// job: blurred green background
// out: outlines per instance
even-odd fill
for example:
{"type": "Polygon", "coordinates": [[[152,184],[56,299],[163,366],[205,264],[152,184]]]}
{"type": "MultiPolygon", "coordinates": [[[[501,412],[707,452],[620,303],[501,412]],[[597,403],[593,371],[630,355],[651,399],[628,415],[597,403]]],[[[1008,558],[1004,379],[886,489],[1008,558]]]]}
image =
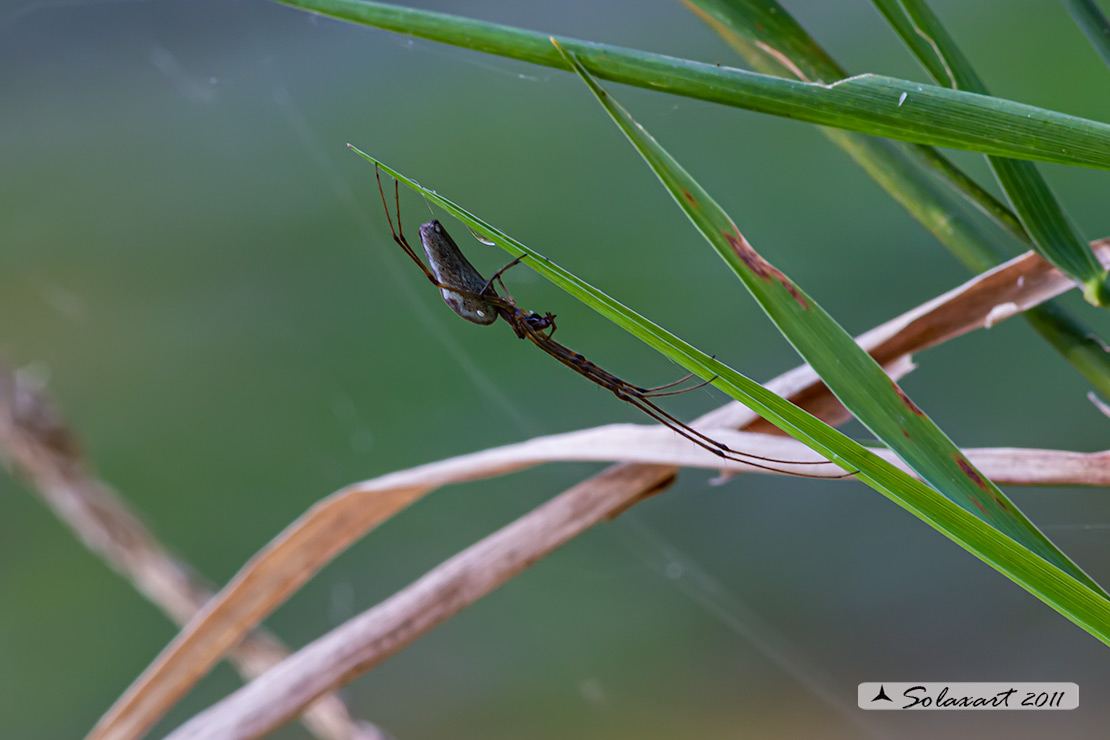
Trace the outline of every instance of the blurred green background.
{"type": "MultiPolygon", "coordinates": [[[[98,467],[171,546],[218,583],[314,501],[349,482],[499,443],[641,416],[499,328],[472,327],[453,315],[390,240],[369,167],[343,147],[350,141],[455,200],[705,350],[760,380],[794,366],[798,359],[719,263],[574,76],[308,16],[261,0],[17,0],[0,7],[0,352],[43,371],[98,467]]],[[[751,476],[710,487],[711,473],[689,471],[665,494],[580,538],[343,691],[357,713],[402,738],[933,737],[940,733],[1081,737],[1110,722],[1110,651],[864,485],[751,476]],[[1068,713],[866,713],[855,710],[856,683],[877,680],[1078,681],[1083,706],[1068,713]]],[[[728,209],[754,244],[856,333],[953,287],[967,275],[928,235],[812,126],[611,85],[630,110],[728,209]]],[[[17,482],[0,476],[0,737],[80,737],[173,635],[169,622],[90,554],[17,482]]],[[[925,353],[904,387],[960,445],[1105,449],[1107,422],[1086,400],[1087,384],[1018,320],[925,353]]],[[[392,593],[432,566],[602,466],[561,465],[434,493],[345,553],[267,622],[292,645],[301,645],[392,593]]],[[[1035,1],[937,2],[933,5],[998,96],[1110,121],[1110,75],[1059,4],[1035,1]]],[[[491,0],[423,5],[550,32],[734,65],[737,58],[677,1],[533,4],[491,0]]],[[[634,382],[652,386],[682,373],[523,268],[507,282],[521,305],[560,314],[560,340],[634,382]]],[[[849,70],[925,79],[870,3],[801,1],[787,7],[849,70]]],[[[1110,584],[1110,506],[1101,490],[1010,490],[1031,517],[1095,578],[1110,584]]],[[[1110,235],[1105,172],[1043,167],[1088,237],[1110,235]]],[[[157,728],[161,734],[239,685],[233,671],[221,665],[157,728]]],[[[671,399],[667,407],[688,418],[724,402],[719,393],[702,391],[671,399]]],[[[505,261],[454,224],[455,236],[485,273],[505,261]]],[[[409,194],[402,205],[410,231],[429,214],[423,202],[409,194]]],[[[1106,337],[1110,320],[1068,299],[1106,337]]],[[[955,155],[986,182],[981,157],[955,155]]],[[[308,737],[295,723],[277,737],[308,737]]]]}

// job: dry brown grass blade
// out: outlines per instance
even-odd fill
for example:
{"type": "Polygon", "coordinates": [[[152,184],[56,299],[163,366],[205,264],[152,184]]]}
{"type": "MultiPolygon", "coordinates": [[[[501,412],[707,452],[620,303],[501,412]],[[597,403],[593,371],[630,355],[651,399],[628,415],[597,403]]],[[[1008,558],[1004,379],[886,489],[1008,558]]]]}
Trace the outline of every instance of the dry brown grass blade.
{"type": "MultiPolygon", "coordinates": [[[[333,557],[393,513],[441,484],[508,472],[523,467],[520,444],[403,471],[348,488],[320,502],[253,558],[206,609],[167,647],[94,728],[89,740],[130,740],[139,736],[195,683],[244,630],[256,624],[333,557]]],[[[950,292],[861,336],[860,341],[897,378],[912,368],[909,353],[996,322],[1011,314],[1008,303],[1025,309],[1075,286],[1040,258],[1028,253],[972,280],[950,292]]],[[[466,590],[460,606],[439,611],[443,620],[573,536],[667,486],[686,457],[635,465],[622,464],[578,485],[525,517],[529,522],[541,510],[546,517],[582,511],[585,515],[550,521],[551,530],[565,535],[514,541],[521,559],[482,565],[503,579],[481,577],[482,589],[458,582],[454,595],[466,590]]],[[[838,405],[809,367],[799,367],[766,385],[769,389],[829,418],[836,418],[838,405]]],[[[758,418],[741,404],[731,403],[695,421],[700,428],[747,427],[758,418]]],[[[517,532],[513,524],[447,562],[480,563],[469,559],[476,547],[483,558],[504,545],[503,532],[517,532]],[[493,539],[496,546],[490,551],[485,544],[493,539]]],[[[1110,242],[1095,243],[1101,260],[1110,261],[1110,242]]],[[[415,598],[404,602],[404,608],[426,607],[419,588],[415,598]]],[[[721,460],[703,452],[688,451],[690,457],[712,457],[711,467],[722,467],[721,460]]],[[[423,617],[408,611],[409,618],[422,623],[423,617]]],[[[380,606],[395,603],[407,590],[380,606]]],[[[425,584],[431,573],[409,589],[425,584]]],[[[635,456],[635,450],[626,448],[626,456],[635,456]]],[[[269,711],[280,712],[287,708],[276,706],[269,711]]]]}
{"type": "MultiPolygon", "coordinates": [[[[181,726],[167,740],[241,740],[258,737],[288,721],[315,696],[342,685],[364,673],[589,527],[615,516],[668,484],[676,464],[715,467],[720,459],[678,438],[666,428],[617,425],[518,444],[500,451],[514,456],[538,452],[559,454],[560,447],[569,459],[594,459],[603,454],[596,449],[644,443],[668,465],[620,464],[569,490],[437,567],[402,591],[308,645],[278,667],[181,726]],[[627,494],[630,489],[640,491],[636,499],[629,501],[627,494]]],[[[966,451],[970,459],[985,474],[1024,484],[1054,483],[1110,484],[1110,452],[1091,454],[1052,451],[999,449],[966,451]]],[[[773,436],[712,429],[731,447],[762,437],[767,444],[760,451],[801,452],[808,449],[793,441],[773,436]]],[[[465,466],[491,464],[491,470],[502,468],[507,461],[487,454],[493,450],[454,460],[465,466]]],[[[362,486],[378,491],[372,480],[362,486]]]]}
{"type": "Polygon", "coordinates": [[[448,560],[394,596],[325,635],[248,686],[249,694],[235,693],[174,731],[166,740],[189,738],[212,740],[259,737],[296,714],[300,691],[293,687],[303,675],[306,689],[314,693],[322,683],[345,682],[367,671],[596,522],[612,518],[631,505],[627,491],[640,490],[639,499],[663,487],[675,475],[669,466],[618,465],[554,498],[448,560]],[[344,640],[374,634],[374,647],[367,651],[364,642],[352,643],[347,651],[344,640]],[[328,667],[317,664],[323,654],[331,662],[328,667]]]}
{"type": "MultiPolygon", "coordinates": [[[[44,394],[40,384],[0,363],[0,456],[11,471],[22,476],[53,511],[91,549],[179,625],[185,625],[215,593],[187,564],[169,552],[111,488],[98,479],[84,460],[74,434],[44,394]]],[[[344,703],[337,696],[325,696],[304,712],[303,722],[320,740],[380,740],[388,736],[370,724],[354,721],[344,703]]],[[[253,679],[288,657],[289,652],[273,635],[259,629],[249,634],[230,653],[229,660],[246,680],[253,679]]]]}
{"type": "MultiPolygon", "coordinates": [[[[647,463],[662,460],[672,469],[682,466],[720,468],[725,461],[661,426],[613,425],[561,435],[550,436],[411,468],[344,488],[314,505],[254,557],[163,652],[89,736],[99,740],[138,737],[210,668],[243,633],[273,611],[324,565],[372,529],[428,492],[444,485],[498,476],[551,461],[598,461],[631,460],[647,463]]],[[[801,460],[815,459],[812,452],[790,438],[728,431],[741,450],[778,458],[799,451],[801,460]]],[[[753,469],[738,463],[726,466],[734,472],[753,469]]],[[[813,473],[812,467],[798,466],[797,472],[813,473]]]]}

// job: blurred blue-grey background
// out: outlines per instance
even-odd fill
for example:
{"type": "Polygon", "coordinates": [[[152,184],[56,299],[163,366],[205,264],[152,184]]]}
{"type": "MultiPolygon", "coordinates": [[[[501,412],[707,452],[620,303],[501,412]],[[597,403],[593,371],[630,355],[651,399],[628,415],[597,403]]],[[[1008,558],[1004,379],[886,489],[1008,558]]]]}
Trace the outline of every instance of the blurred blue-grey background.
{"type": "MultiPolygon", "coordinates": [[[[496,444],[613,421],[643,421],[634,411],[514,338],[506,327],[478,328],[457,319],[390,240],[369,166],[344,148],[349,141],[442,192],[678,334],[756,379],[770,378],[798,360],[708,249],[578,81],[570,75],[317,18],[261,0],[8,0],[0,15],[0,352],[45,374],[99,469],[185,559],[219,583],[315,500],[352,481],[496,444]]],[[[934,737],[939,733],[1081,737],[1106,727],[1110,653],[1094,639],[863,485],[748,476],[718,488],[694,470],[664,495],[583,536],[343,691],[357,713],[402,738],[934,737]],[[1068,713],[866,713],[855,710],[855,684],[875,680],[1078,681],[1083,706],[1068,713]]],[[[856,333],[953,287],[967,276],[933,239],[810,125],[611,85],[637,118],[725,205],[754,244],[856,333]]],[[[81,546],[18,481],[0,477],[0,737],[80,737],[176,631],[158,612],[81,546]]],[[[960,445],[1105,449],[1107,422],[1086,400],[1087,384],[1018,320],[922,354],[904,387],[960,445]]],[[[560,465],[434,493],[342,555],[267,622],[293,646],[303,645],[601,466],[560,465]]],[[[934,5],[998,96],[1110,121],[1110,75],[1060,5],[1035,1],[944,2],[934,5]]],[[[428,8],[731,65],[737,57],[678,2],[424,2],[428,8]]],[[[641,385],[670,381],[679,370],[521,268],[507,281],[520,304],[559,314],[561,340],[641,385]]],[[[787,6],[849,70],[925,79],[869,3],[798,0],[787,6]]],[[[1110,504],[1101,490],[1012,490],[1035,521],[1097,579],[1110,583],[1110,504]]],[[[1088,236],[1110,235],[1106,173],[1049,166],[1042,168],[1088,236]]],[[[162,733],[239,685],[233,671],[221,665],[158,728],[162,733]]],[[[670,401],[668,407],[689,418],[725,400],[702,390],[670,401]]],[[[446,222],[483,272],[505,260],[446,222]]],[[[429,217],[425,203],[408,193],[403,204],[408,229],[429,217]]],[[[1067,301],[1109,336],[1110,321],[1072,298],[1067,301]]],[[[980,157],[955,156],[986,182],[980,157]]],[[[296,723],[277,736],[307,737],[296,723]]]]}

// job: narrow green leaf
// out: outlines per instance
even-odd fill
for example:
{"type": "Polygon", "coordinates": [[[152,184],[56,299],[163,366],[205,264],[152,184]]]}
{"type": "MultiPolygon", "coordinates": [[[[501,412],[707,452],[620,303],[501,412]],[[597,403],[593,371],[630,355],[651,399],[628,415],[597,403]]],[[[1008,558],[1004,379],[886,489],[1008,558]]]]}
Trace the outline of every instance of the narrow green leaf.
{"type": "Polygon", "coordinates": [[[712,28],[759,73],[788,77],[810,82],[830,82],[850,76],[775,0],[680,0],[687,7],[712,28]]]}
{"type": "Polygon", "coordinates": [[[1056,350],[1096,388],[1103,397],[1110,398],[1110,353],[1105,342],[1056,302],[1046,302],[1035,309],[1025,312],[1024,316],[1028,322],[1052,344],[1056,350]]]}
{"type": "MultiPolygon", "coordinates": [[[[1003,260],[1002,253],[955,205],[931,178],[923,176],[913,160],[920,161],[939,174],[977,207],[1025,234],[1015,215],[930,146],[908,145],[826,127],[820,129],[824,135],[847,153],[963,263],[977,265],[980,271],[1003,260]]],[[[682,0],[694,13],[711,27],[757,71],[768,74],[781,74],[807,82],[828,82],[847,77],[848,73],[774,0],[682,0]]]]}
{"type": "Polygon", "coordinates": [[[1110,601],[1088,584],[1086,578],[1081,582],[932,489],[879,458],[859,444],[727,366],[672,335],[434,191],[423,186],[352,146],[354,151],[460,220],[463,224],[513,255],[526,255],[525,263],[556,285],[685,368],[705,378],[717,376],[714,385],[762,415],[809,446],[843,465],[859,470],[858,479],[866,483],[1008,577],[1104,643],[1110,646],[1110,601]]]}
{"type": "Polygon", "coordinates": [[[1104,62],[1110,67],[1110,22],[1093,0],[1064,0],[1064,4],[1074,19],[1104,62]]]}
{"type": "Polygon", "coordinates": [[[963,454],[834,319],[792,281],[758,254],[712,197],[604,90],[569,52],[565,52],[569,61],[696,227],[741,280],[773,322],[849,411],[926,481],[949,498],[1092,587],[1099,588],[1018,510],[999,488],[979,473],[963,454]]]}
{"type": "Polygon", "coordinates": [[[921,145],[914,145],[914,152],[918,161],[946,181],[958,193],[965,197],[967,201],[993,220],[1003,229],[1022,244],[1032,247],[1032,241],[1016,214],[1005,204],[1000,201],[934,148],[921,145]]]}
{"type": "MultiPolygon", "coordinates": [[[[1107,274],[1032,163],[991,156],[989,161],[998,181],[1033,242],[1033,248],[1042,256],[1081,285],[1086,299],[1093,304],[1102,306],[1110,304],[1110,287],[1107,283],[1107,274]]],[[[922,64],[939,83],[981,95],[989,95],[987,88],[937,18],[922,0],[872,0],[922,64]]]]}
{"type": "MultiPolygon", "coordinates": [[[[820,129],[830,140],[849,154],[865,171],[939,240],[960,262],[977,273],[1000,263],[1000,252],[911,161],[911,156],[944,178],[961,194],[1027,247],[1032,244],[1015,214],[929,146],[903,144],[829,128],[820,129]]],[[[847,74],[775,0],[682,0],[721,35],[757,71],[819,81],[832,80],[847,74]]],[[[1110,355],[1095,332],[1053,301],[1022,314],[1028,323],[1077,369],[1105,397],[1110,397],[1110,355]]]]}
{"type": "MultiPolygon", "coordinates": [[[[591,42],[563,39],[564,46],[576,53],[590,72],[609,80],[805,121],[918,143],[963,149],[1004,156],[1110,169],[1110,125],[997,98],[993,98],[881,76],[865,75],[827,84],[797,82],[709,64],[591,42]],[[913,104],[898,105],[904,94],[913,104]]],[[[466,18],[365,0],[274,0],[284,4],[336,18],[551,67],[568,68],[543,34],[466,18]]]]}

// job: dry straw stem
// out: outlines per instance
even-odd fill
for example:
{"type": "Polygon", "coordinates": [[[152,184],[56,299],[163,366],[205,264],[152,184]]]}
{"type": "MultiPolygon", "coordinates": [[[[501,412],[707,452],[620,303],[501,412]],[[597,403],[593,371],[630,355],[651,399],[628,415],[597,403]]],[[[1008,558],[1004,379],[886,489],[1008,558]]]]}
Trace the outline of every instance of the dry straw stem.
{"type": "MultiPolygon", "coordinates": [[[[0,457],[11,471],[19,473],[63,522],[67,523],[88,548],[105,560],[178,625],[184,625],[212,598],[213,592],[190,567],[163,547],[116,493],[94,475],[83,458],[75,436],[47,398],[39,382],[0,363],[0,457]]],[[[371,725],[353,720],[345,704],[337,696],[324,696],[304,712],[303,723],[320,740],[383,740],[387,735],[371,725]]],[[[229,654],[230,661],[248,682],[288,657],[289,652],[272,634],[260,629],[249,634],[229,654]]]]}
{"type": "MultiPolygon", "coordinates": [[[[337,554],[393,514],[440,485],[498,475],[555,459],[631,459],[583,482],[449,560],[401,592],[313,643],[272,671],[183,726],[171,738],[252,738],[291,718],[312,695],[353,679],[581,532],[667,487],[681,465],[744,470],[743,464],[725,466],[723,460],[679,440],[667,429],[617,426],[541,439],[409,469],[348,487],[318,503],[252,559],[193,623],[174,640],[106,715],[89,739],[135,739],[177,701],[245,629],[259,622],[337,554]]],[[[1001,320],[1075,286],[1042,259],[1030,253],[1007,263],[862,336],[859,341],[897,378],[913,368],[908,354],[1001,320]]],[[[1106,474],[1105,456],[1066,453],[995,451],[969,453],[977,466],[1003,483],[1100,481],[1106,474]],[[1020,481],[998,469],[1018,470],[1019,459],[1023,465],[1020,481]],[[1061,478],[1065,461],[1075,478],[1061,478]]],[[[749,427],[758,417],[738,403],[731,403],[694,422],[737,450],[803,460],[812,453],[792,441],[767,435],[735,437],[723,427],[749,427]]],[[[825,409],[828,417],[842,415],[811,369],[802,366],[767,384],[768,388],[811,409],[825,409]]],[[[1110,244],[1095,243],[1102,260],[1110,253],[1110,244]]]]}
{"type": "MultiPolygon", "coordinates": [[[[620,464],[569,490],[446,561],[397,594],[319,638],[270,671],[178,728],[165,740],[239,740],[262,736],[290,719],[315,696],[346,683],[369,670],[594,524],[611,518],[665,486],[673,476],[673,466],[691,464],[686,456],[699,457],[704,466],[714,467],[714,456],[681,440],[665,428],[605,427],[564,436],[560,443],[589,445],[606,444],[608,436],[628,433],[631,440],[648,440],[677,453],[662,465],[620,464]]],[[[1089,456],[1045,451],[969,451],[968,456],[985,475],[1022,461],[1028,452],[1030,470],[1056,464],[1056,456],[1074,457],[1081,467],[1100,468],[1099,479],[1110,480],[1110,453],[1089,456]]],[[[511,449],[506,448],[435,464],[441,469],[416,468],[406,472],[413,476],[442,474],[444,464],[459,464],[461,476],[473,478],[478,462],[472,458],[511,449]]],[[[301,556],[296,543],[287,540],[268,552],[271,564],[279,569],[301,556]]],[[[378,479],[341,493],[357,507],[364,505],[364,496],[388,495],[378,479]]],[[[723,438],[730,443],[740,435],[751,435],[735,431],[723,438]]],[[[515,461],[501,460],[510,469],[520,468],[515,461]]],[[[532,441],[541,445],[552,443],[552,437],[532,441]]],[[[780,440],[793,448],[806,449],[801,444],[780,440]]],[[[276,571],[261,577],[272,581],[276,571]]]]}

